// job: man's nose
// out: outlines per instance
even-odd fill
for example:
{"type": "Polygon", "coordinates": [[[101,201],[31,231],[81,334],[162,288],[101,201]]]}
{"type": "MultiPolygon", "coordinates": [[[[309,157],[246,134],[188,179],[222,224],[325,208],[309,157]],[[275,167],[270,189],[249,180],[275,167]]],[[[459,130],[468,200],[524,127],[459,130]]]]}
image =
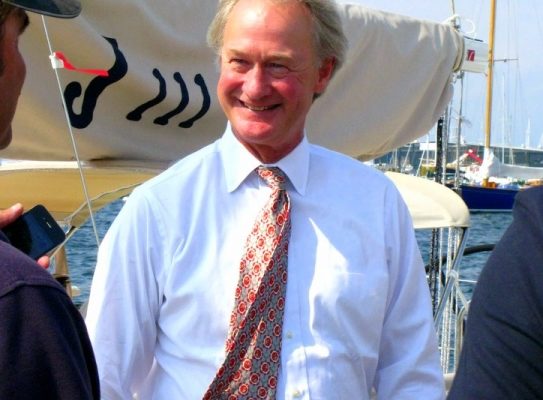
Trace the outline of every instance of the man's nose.
{"type": "Polygon", "coordinates": [[[265,68],[259,65],[256,65],[248,71],[245,76],[245,80],[243,89],[245,94],[249,97],[254,99],[263,97],[269,94],[271,87],[267,73],[265,68]]]}

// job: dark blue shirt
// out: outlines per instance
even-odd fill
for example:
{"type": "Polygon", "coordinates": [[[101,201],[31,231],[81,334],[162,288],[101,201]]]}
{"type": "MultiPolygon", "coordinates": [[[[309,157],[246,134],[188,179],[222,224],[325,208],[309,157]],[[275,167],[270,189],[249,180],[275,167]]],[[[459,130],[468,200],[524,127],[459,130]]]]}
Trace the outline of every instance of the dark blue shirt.
{"type": "Polygon", "coordinates": [[[99,385],[96,364],[84,322],[79,312],[61,285],[47,272],[31,259],[7,243],[6,237],[0,231],[0,400],[9,399],[99,399],[99,385]]]}
{"type": "Polygon", "coordinates": [[[474,292],[468,315],[466,333],[458,369],[448,399],[453,400],[543,399],[543,186],[519,192],[516,197],[512,223],[494,249],[482,271],[474,292]]]}

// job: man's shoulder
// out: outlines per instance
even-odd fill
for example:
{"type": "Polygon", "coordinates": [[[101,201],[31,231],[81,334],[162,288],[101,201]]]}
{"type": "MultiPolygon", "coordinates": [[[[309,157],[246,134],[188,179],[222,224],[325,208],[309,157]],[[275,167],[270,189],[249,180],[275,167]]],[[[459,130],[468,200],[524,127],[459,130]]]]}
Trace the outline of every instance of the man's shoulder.
{"type": "Polygon", "coordinates": [[[541,227],[541,223],[543,223],[543,186],[538,186],[527,189],[521,190],[517,195],[515,199],[514,214],[514,218],[526,218],[541,227]]]}
{"type": "Polygon", "coordinates": [[[19,251],[9,244],[4,242],[0,241],[0,297],[1,297],[21,286],[43,286],[61,290],[63,289],[48,272],[40,267],[30,258],[19,251]]]}
{"type": "Polygon", "coordinates": [[[182,185],[191,183],[196,174],[202,174],[205,170],[202,166],[214,163],[220,161],[219,151],[217,141],[192,153],[175,162],[164,171],[156,176],[147,181],[138,188],[137,192],[151,190],[161,190],[162,186],[167,186],[171,188],[172,184],[182,185]]]}
{"type": "Polygon", "coordinates": [[[541,206],[543,203],[543,186],[536,186],[531,188],[520,191],[517,196],[517,200],[536,208],[542,208],[541,206]]]}
{"type": "Polygon", "coordinates": [[[311,152],[312,156],[317,158],[317,162],[325,164],[326,168],[336,169],[343,174],[351,174],[358,177],[362,180],[366,181],[370,179],[378,181],[385,185],[390,185],[391,181],[379,170],[353,157],[315,144],[311,144],[311,152]]]}

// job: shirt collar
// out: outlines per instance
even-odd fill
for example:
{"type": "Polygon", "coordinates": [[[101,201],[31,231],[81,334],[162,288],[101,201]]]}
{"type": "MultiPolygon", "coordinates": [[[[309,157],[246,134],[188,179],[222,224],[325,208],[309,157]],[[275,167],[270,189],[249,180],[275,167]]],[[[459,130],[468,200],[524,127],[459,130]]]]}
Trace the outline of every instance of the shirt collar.
{"type": "MultiPolygon", "coordinates": [[[[230,123],[228,123],[224,134],[221,141],[221,155],[224,162],[224,170],[226,178],[227,190],[231,192],[238,188],[241,184],[262,162],[255,157],[240,143],[232,132],[230,123]]],[[[304,195],[306,190],[309,170],[309,144],[305,136],[297,147],[286,156],[277,162],[266,166],[277,166],[287,175],[294,188],[299,194],[304,195]]]]}

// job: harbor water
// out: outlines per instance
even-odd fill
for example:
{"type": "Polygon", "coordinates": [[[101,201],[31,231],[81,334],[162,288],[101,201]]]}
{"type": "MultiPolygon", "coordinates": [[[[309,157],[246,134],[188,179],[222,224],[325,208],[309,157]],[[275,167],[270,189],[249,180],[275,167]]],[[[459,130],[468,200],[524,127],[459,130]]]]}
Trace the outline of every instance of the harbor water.
{"type": "MultiPolygon", "coordinates": [[[[67,256],[72,284],[76,285],[81,293],[73,299],[78,306],[82,304],[88,299],[91,282],[96,260],[97,246],[91,223],[87,222],[69,240],[67,246],[67,256]]],[[[467,249],[473,246],[488,244],[495,244],[501,237],[512,220],[512,213],[471,213],[471,225],[468,235],[467,249]]],[[[465,256],[460,264],[461,270],[461,278],[475,281],[490,252],[481,252],[465,256]]],[[[104,208],[95,215],[95,219],[99,236],[101,239],[122,206],[122,201],[117,201],[104,208]]],[[[429,230],[417,231],[417,237],[423,258],[427,260],[428,256],[430,237],[429,230]]]]}

